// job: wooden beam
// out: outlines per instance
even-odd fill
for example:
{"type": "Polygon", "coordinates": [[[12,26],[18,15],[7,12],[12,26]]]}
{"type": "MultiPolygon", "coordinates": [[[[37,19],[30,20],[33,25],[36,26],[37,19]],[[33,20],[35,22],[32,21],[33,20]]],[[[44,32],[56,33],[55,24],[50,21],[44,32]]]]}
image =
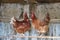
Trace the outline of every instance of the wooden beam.
{"type": "Polygon", "coordinates": [[[0,36],[0,38],[4,38],[8,37],[12,38],[16,37],[14,38],[60,38],[59,36],[21,36],[11,35],[9,36],[0,36]]]}
{"type": "Polygon", "coordinates": [[[25,1],[23,0],[2,0],[1,4],[2,3],[23,3],[25,1]]]}
{"type": "Polygon", "coordinates": [[[60,19],[52,19],[51,18],[50,23],[60,23],[60,19]]]}
{"type": "MultiPolygon", "coordinates": [[[[60,0],[26,0],[30,3],[37,3],[35,2],[42,3],[55,3],[60,2],[60,0]]],[[[1,3],[24,3],[24,0],[2,0],[1,3]]]]}
{"type": "MultiPolygon", "coordinates": [[[[4,22],[10,22],[11,18],[9,17],[7,18],[0,18],[1,21],[4,22]]],[[[51,18],[50,23],[60,23],[60,19],[52,19],[51,18]]],[[[31,19],[30,18],[30,20],[31,20],[31,19]]]]}
{"type": "Polygon", "coordinates": [[[39,3],[56,3],[60,2],[60,0],[35,0],[39,3]]]}

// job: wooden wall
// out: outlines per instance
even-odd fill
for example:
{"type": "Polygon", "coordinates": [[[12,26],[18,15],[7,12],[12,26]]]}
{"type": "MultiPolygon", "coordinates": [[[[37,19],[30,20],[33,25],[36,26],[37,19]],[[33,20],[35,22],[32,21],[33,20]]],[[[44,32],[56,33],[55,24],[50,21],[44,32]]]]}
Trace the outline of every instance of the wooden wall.
{"type": "MultiPolygon", "coordinates": [[[[29,11],[30,5],[29,4],[25,5],[23,5],[16,3],[18,4],[14,3],[10,3],[12,4],[6,3],[3,4],[2,2],[0,9],[0,13],[1,11],[0,16],[0,20],[4,21],[5,22],[9,22],[10,21],[10,17],[11,18],[14,16],[16,16],[18,19],[22,11],[22,8],[25,13],[26,11],[29,16],[30,14],[30,9],[29,11]]],[[[43,17],[43,15],[44,17],[47,12],[50,14],[51,19],[56,19],[54,18],[59,19],[60,19],[60,3],[52,3],[48,4],[44,3],[46,4],[37,4],[37,6],[35,8],[35,13],[36,15],[39,19],[43,17]]]]}
{"type": "MultiPolygon", "coordinates": [[[[11,25],[8,23],[6,23],[0,22],[0,36],[7,36],[11,35],[9,36],[14,35],[19,36],[21,34],[18,33],[16,34],[13,29],[12,25],[11,25]]],[[[49,25],[49,32],[47,36],[60,36],[60,30],[59,32],[60,28],[60,24],[58,23],[59,24],[55,23],[54,24],[52,23],[50,24],[49,25]]],[[[0,39],[5,40],[59,40],[60,38],[59,39],[57,38],[19,38],[11,37],[13,38],[8,37],[4,38],[3,37],[1,38],[0,39]]],[[[27,32],[26,31],[25,36],[39,36],[39,35],[34,28],[31,28],[31,32],[27,32]]]]}
{"type": "MultiPolygon", "coordinates": [[[[22,10],[20,9],[23,8],[25,13],[26,11],[29,17],[30,13],[29,6],[29,4],[25,5],[17,4],[12,4],[14,3],[10,4],[9,3],[7,4],[6,2],[5,4],[1,4],[0,12],[1,12],[0,16],[1,14],[0,18],[1,22],[0,23],[0,36],[5,35],[15,35],[15,33],[12,27],[13,26],[9,24],[11,23],[8,22],[10,22],[10,18],[14,16],[17,16],[15,17],[19,18],[19,14],[20,15],[22,10]]],[[[52,3],[54,4],[50,3],[52,4],[39,4],[36,6],[36,10],[35,13],[38,19],[39,17],[39,19],[42,18],[40,19],[44,18],[44,17],[47,12],[50,14],[51,19],[56,19],[54,18],[59,19],[60,19],[60,3],[52,3]]],[[[59,32],[60,28],[60,23],[53,23],[55,24],[51,23],[49,25],[49,31],[48,36],[60,36],[60,30],[59,32]]],[[[2,39],[3,40],[60,40],[58,38],[54,39],[55,38],[47,38],[49,39],[45,38],[47,39],[43,38],[44,39],[40,38],[41,39],[37,38],[10,38],[6,37],[8,38],[0,38],[0,40],[2,39]]],[[[25,36],[39,36],[39,35],[34,28],[31,28],[31,32],[27,32],[26,31],[25,36]]],[[[19,36],[18,32],[16,35],[19,36]]]]}
{"type": "Polygon", "coordinates": [[[1,0],[2,3],[23,3],[24,1],[28,1],[30,3],[36,3],[34,2],[43,3],[56,3],[60,2],[60,0],[1,0]]]}

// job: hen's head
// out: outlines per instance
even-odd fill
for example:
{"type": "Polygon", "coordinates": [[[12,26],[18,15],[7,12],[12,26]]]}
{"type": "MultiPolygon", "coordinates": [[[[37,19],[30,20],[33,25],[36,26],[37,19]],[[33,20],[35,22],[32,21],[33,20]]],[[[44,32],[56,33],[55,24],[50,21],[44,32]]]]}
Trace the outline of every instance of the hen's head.
{"type": "Polygon", "coordinates": [[[27,20],[28,18],[27,13],[24,13],[23,16],[24,20],[27,20]]]}
{"type": "Polygon", "coordinates": [[[12,17],[10,23],[10,24],[14,24],[15,21],[16,23],[16,18],[14,17],[12,17]]]}
{"type": "Polygon", "coordinates": [[[36,19],[36,17],[33,11],[31,14],[31,19],[36,19]]]}

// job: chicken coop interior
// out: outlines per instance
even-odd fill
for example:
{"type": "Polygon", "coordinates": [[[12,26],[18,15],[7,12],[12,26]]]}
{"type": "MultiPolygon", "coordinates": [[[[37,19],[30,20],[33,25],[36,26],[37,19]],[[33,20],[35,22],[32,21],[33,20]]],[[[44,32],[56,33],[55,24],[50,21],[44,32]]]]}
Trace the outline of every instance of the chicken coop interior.
{"type": "Polygon", "coordinates": [[[60,40],[60,0],[0,0],[0,40],[60,40]]]}

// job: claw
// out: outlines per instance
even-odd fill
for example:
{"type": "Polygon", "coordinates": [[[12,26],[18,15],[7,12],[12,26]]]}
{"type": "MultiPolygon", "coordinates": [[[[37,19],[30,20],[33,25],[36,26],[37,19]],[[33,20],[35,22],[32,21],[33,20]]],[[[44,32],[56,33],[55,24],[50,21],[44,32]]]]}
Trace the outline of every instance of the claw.
{"type": "Polygon", "coordinates": [[[22,32],[20,35],[21,36],[25,36],[22,32]]]}

